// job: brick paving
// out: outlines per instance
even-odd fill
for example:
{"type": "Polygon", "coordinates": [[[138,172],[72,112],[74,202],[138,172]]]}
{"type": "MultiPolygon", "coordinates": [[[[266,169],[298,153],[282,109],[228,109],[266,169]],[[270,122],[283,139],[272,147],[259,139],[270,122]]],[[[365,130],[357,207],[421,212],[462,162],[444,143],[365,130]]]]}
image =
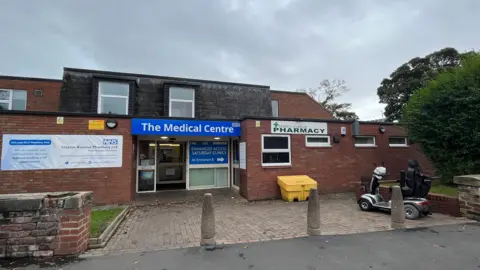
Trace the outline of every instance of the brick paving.
{"type": "MultiPolygon", "coordinates": [[[[200,236],[201,196],[195,194],[189,197],[197,199],[174,201],[164,199],[156,200],[153,206],[147,201],[133,207],[125,220],[105,248],[89,251],[86,255],[94,256],[115,253],[128,253],[199,246],[200,236]]],[[[255,242],[306,236],[306,224],[307,202],[297,202],[289,203],[279,200],[255,202],[247,202],[232,192],[214,194],[214,200],[217,236],[217,242],[226,244],[255,242]]],[[[345,234],[390,230],[390,216],[385,213],[360,211],[356,204],[353,194],[341,194],[339,195],[321,195],[321,230],[324,235],[345,234]]],[[[439,214],[434,214],[419,220],[413,221],[407,220],[406,224],[408,228],[440,225],[465,223],[470,221],[463,218],[456,218],[439,214]]]]}

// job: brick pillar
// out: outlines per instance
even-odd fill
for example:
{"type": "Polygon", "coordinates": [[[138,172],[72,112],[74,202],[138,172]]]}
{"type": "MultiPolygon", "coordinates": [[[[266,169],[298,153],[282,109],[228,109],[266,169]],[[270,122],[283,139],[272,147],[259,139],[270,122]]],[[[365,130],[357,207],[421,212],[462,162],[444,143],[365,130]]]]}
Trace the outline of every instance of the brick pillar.
{"type": "Polygon", "coordinates": [[[57,239],[57,246],[54,251],[54,255],[72,255],[81,253],[87,249],[90,236],[91,203],[91,194],[85,193],[68,198],[65,202],[63,209],[59,212],[60,228],[59,236],[57,239]]]}
{"type": "Polygon", "coordinates": [[[480,175],[466,175],[462,176],[454,176],[454,183],[458,185],[457,189],[460,207],[460,211],[462,215],[470,219],[480,221],[480,175]]]}

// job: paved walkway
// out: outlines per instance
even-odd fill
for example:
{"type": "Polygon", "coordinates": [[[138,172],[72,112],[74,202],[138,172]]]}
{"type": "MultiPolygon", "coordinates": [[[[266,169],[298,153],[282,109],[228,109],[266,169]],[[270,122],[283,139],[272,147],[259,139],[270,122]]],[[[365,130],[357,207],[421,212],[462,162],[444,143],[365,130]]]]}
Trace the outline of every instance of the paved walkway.
{"type": "MultiPolygon", "coordinates": [[[[121,253],[128,253],[155,250],[171,249],[198,246],[200,239],[200,233],[201,201],[197,200],[156,205],[146,205],[133,207],[126,219],[104,249],[90,251],[86,256],[121,253]]],[[[226,244],[243,243],[294,238],[306,236],[306,222],[307,202],[301,202],[287,203],[280,200],[255,202],[247,202],[233,194],[216,194],[214,203],[216,219],[217,241],[226,244]]],[[[352,194],[321,196],[321,217],[322,225],[321,229],[324,235],[345,234],[390,230],[390,216],[384,213],[360,211],[352,194]]],[[[407,221],[408,228],[439,225],[456,224],[469,222],[465,219],[436,214],[432,215],[416,221],[407,221]]]]}
{"type": "Polygon", "coordinates": [[[27,261],[4,265],[8,269],[41,269],[88,270],[92,269],[111,270],[135,269],[182,270],[194,269],[199,270],[256,270],[261,269],[294,270],[330,270],[334,269],[377,270],[382,269],[395,270],[416,269],[429,270],[480,269],[480,228],[478,224],[472,224],[441,226],[422,229],[404,230],[336,236],[307,237],[285,240],[254,243],[246,245],[240,244],[214,249],[194,248],[124,254],[120,256],[109,256],[76,260],[57,260],[44,262],[39,265],[34,262],[27,261]]]}

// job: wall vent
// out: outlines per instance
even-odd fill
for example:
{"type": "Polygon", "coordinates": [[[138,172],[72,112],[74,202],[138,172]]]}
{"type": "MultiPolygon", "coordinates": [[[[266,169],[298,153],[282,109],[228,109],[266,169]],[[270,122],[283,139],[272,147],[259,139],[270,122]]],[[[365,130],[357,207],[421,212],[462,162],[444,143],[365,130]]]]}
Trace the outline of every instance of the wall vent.
{"type": "Polygon", "coordinates": [[[41,89],[35,89],[34,92],[34,96],[40,97],[43,96],[43,90],[41,89]]]}

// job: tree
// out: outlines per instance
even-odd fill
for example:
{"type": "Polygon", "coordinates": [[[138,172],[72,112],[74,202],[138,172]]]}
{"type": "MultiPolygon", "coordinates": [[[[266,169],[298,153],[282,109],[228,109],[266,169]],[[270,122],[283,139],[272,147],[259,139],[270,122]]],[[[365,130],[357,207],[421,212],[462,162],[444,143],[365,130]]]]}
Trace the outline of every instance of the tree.
{"type": "Polygon", "coordinates": [[[458,67],[442,73],[424,87],[413,94],[405,108],[402,121],[408,132],[409,136],[415,143],[419,143],[423,151],[433,163],[442,180],[449,183],[455,175],[480,173],[480,119],[477,114],[480,110],[480,53],[471,53],[462,58],[462,63],[458,67]]]}
{"type": "Polygon", "coordinates": [[[425,87],[429,81],[433,79],[440,74],[460,65],[461,59],[467,56],[472,52],[461,54],[454,48],[448,47],[432,53],[424,57],[416,57],[399,67],[387,78],[383,79],[377,90],[377,94],[380,99],[380,103],[386,104],[384,115],[388,121],[401,120],[403,109],[405,105],[409,100],[412,94],[418,89],[425,87]]]}
{"type": "Polygon", "coordinates": [[[319,86],[315,88],[303,89],[297,90],[300,92],[304,92],[311,96],[315,100],[333,114],[334,118],[345,120],[352,119],[359,119],[355,112],[350,111],[352,106],[351,103],[339,103],[335,102],[336,98],[350,91],[344,80],[335,79],[331,81],[326,79],[321,82],[319,86]]]}

